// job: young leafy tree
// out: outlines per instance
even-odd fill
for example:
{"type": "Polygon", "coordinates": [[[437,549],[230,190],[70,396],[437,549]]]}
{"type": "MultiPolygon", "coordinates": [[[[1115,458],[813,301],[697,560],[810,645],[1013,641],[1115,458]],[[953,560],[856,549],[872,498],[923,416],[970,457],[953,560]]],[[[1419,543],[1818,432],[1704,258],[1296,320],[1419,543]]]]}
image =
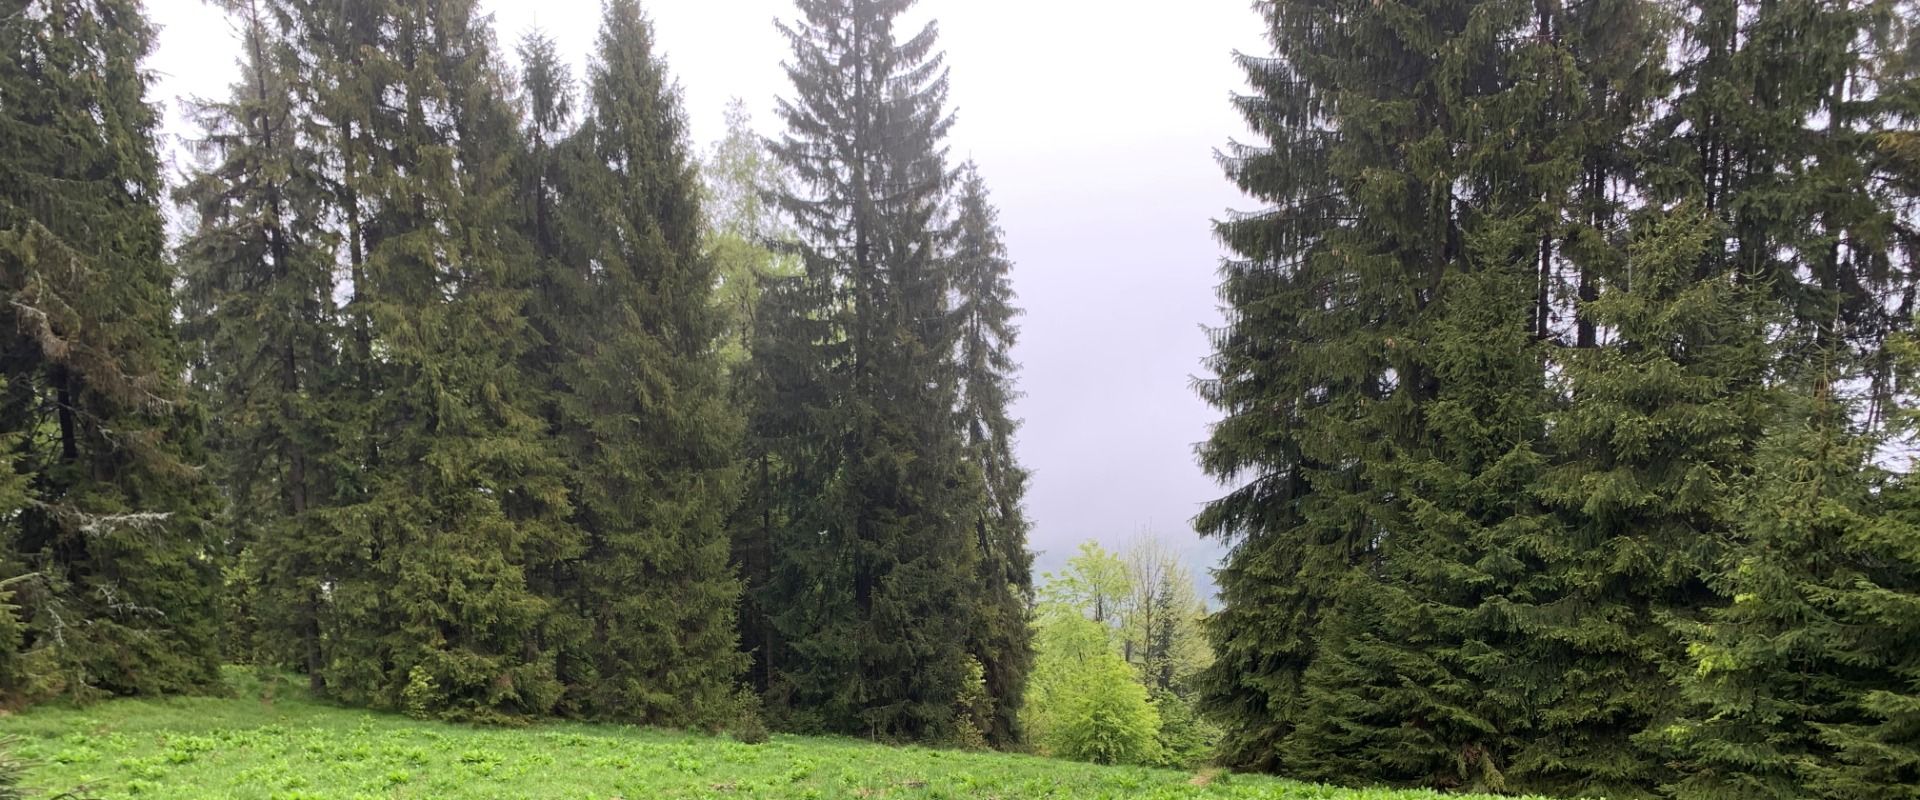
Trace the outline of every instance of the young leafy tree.
{"type": "Polygon", "coordinates": [[[767,542],[773,561],[762,602],[783,642],[779,679],[791,688],[789,704],[827,729],[891,738],[945,738],[955,735],[954,707],[965,680],[981,604],[974,527],[984,495],[958,422],[957,327],[948,301],[952,288],[941,202],[951,179],[943,141],[952,122],[944,107],[947,83],[934,24],[901,39],[895,25],[913,0],[800,0],[798,21],[780,26],[794,48],[787,70],[795,92],[779,108],[790,130],[772,149],[795,180],[777,200],[798,231],[795,248],[806,271],[797,314],[824,324],[803,338],[811,365],[803,373],[815,396],[771,399],[804,409],[806,469],[819,477],[784,515],[786,524],[767,542]]]}
{"type": "Polygon", "coordinates": [[[1119,654],[1109,626],[1091,618],[1083,607],[1050,600],[1042,604],[1033,621],[1036,657],[1022,719],[1031,741],[1047,754],[1100,763],[1151,763],[1157,759],[1156,742],[1160,718],[1136,672],[1119,654]]]}
{"type": "Polygon", "coordinates": [[[139,66],[154,40],[139,4],[128,0],[32,0],[11,5],[0,33],[0,215],[0,388],[0,437],[16,477],[1,558],[11,611],[8,684],[0,687],[0,700],[19,703],[57,694],[75,698],[188,690],[215,684],[220,653],[209,487],[200,475],[199,411],[181,381],[186,360],[173,328],[175,267],[165,255],[155,111],[145,100],[148,78],[139,66]]]}
{"type": "Polygon", "coordinates": [[[745,660],[737,648],[736,607],[741,589],[729,563],[727,516],[737,501],[737,451],[741,420],[728,401],[725,367],[718,349],[727,319],[715,300],[716,265],[705,251],[698,184],[678,95],[655,48],[653,29],[634,0],[607,2],[588,82],[586,120],[569,146],[561,205],[567,243],[561,258],[549,262],[568,301],[539,319],[565,353],[560,358],[559,434],[577,496],[573,521],[585,535],[574,602],[591,626],[585,649],[595,680],[580,689],[590,713],[659,724],[722,722],[745,660]]]}
{"type": "MultiPolygon", "coordinates": [[[[1135,615],[1136,621],[1128,627],[1140,636],[1134,661],[1148,687],[1158,693],[1168,693],[1187,700],[1193,693],[1193,679],[1212,659],[1201,624],[1207,610],[1195,591],[1192,573],[1171,554],[1163,554],[1161,566],[1156,569],[1151,591],[1142,594],[1135,615]]],[[[1136,576],[1136,586],[1143,581],[1136,576]]]]}
{"type": "Polygon", "coordinates": [[[750,357],[762,284],[777,275],[793,275],[800,270],[792,258],[777,251],[780,242],[788,241],[792,234],[769,199],[784,185],[786,177],[766,146],[766,141],[753,131],[752,119],[741,100],[733,100],[726,111],[726,134],[712,145],[701,165],[708,227],[708,253],[719,276],[715,300],[728,324],[722,347],[723,358],[736,377],[748,371],[740,368],[750,357]]]}
{"type": "Polygon", "coordinates": [[[1107,550],[1094,541],[1086,541],[1078,547],[1079,554],[1069,558],[1066,567],[1062,572],[1045,574],[1037,596],[1045,602],[1076,610],[1095,622],[1107,627],[1116,646],[1121,646],[1125,621],[1129,608],[1128,604],[1133,596],[1132,576],[1125,560],[1120,555],[1107,550]]]}
{"type": "Polygon", "coordinates": [[[196,111],[205,136],[196,144],[204,159],[201,168],[176,194],[191,213],[192,229],[178,250],[184,270],[185,331],[194,344],[193,375],[215,420],[216,476],[225,491],[228,571],[238,574],[228,592],[226,625],[250,636],[237,656],[298,667],[317,682],[325,665],[320,634],[323,572],[311,563],[310,541],[329,535],[318,513],[341,499],[336,489],[355,465],[348,447],[354,436],[343,423],[354,418],[338,395],[340,330],[333,298],[336,234],[328,225],[324,171],[317,153],[300,141],[288,76],[290,53],[263,0],[235,0],[226,7],[242,36],[241,76],[228,101],[201,104],[196,111]]]}
{"type": "Polygon", "coordinates": [[[973,653],[981,663],[994,710],[986,738],[991,744],[1006,745],[1019,742],[1018,713],[1032,657],[1027,616],[1033,600],[1032,559],[1025,543],[1028,525],[1022,504],[1028,475],[1015,458],[1013,443],[1018,426],[1008,408],[1015,395],[1011,350],[1017,337],[1016,309],[1009,274],[1012,269],[986,186],[972,162],[961,167],[954,249],[950,257],[956,298],[955,318],[959,327],[960,415],[970,459],[984,478],[986,497],[974,525],[979,559],[977,576],[982,602],[973,653]]]}

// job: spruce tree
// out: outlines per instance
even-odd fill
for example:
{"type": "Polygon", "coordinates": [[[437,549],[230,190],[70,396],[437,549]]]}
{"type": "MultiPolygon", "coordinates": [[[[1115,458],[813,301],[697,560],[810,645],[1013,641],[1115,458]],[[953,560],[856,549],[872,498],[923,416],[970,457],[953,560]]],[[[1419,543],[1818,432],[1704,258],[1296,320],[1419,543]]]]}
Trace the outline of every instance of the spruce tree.
{"type": "Polygon", "coordinates": [[[1897,217],[1911,196],[1911,169],[1886,154],[1887,135],[1915,124],[1911,95],[1915,72],[1911,54],[1913,3],[1895,0],[1837,3],[1704,0],[1685,4],[1687,22],[1680,41],[1676,96],[1659,123],[1667,142],[1649,182],[1665,196],[1695,195],[1725,224],[1728,242],[1710,255],[1764,286],[1788,308],[1796,336],[1842,339],[1877,403],[1889,401],[1892,363],[1884,345],[1889,336],[1911,329],[1913,268],[1897,217]]]}
{"type": "Polygon", "coordinates": [[[1506,539],[1525,529],[1525,500],[1507,493],[1526,479],[1541,390],[1531,322],[1533,285],[1525,217],[1476,214],[1491,157],[1455,143],[1478,142],[1507,82],[1500,43],[1525,20],[1526,4],[1446,2],[1403,6],[1281,1],[1263,5],[1276,50],[1274,58],[1241,57],[1255,91],[1237,104],[1265,144],[1235,147],[1222,158],[1232,179],[1269,209],[1221,222],[1218,232],[1235,254],[1221,269],[1228,324],[1215,334],[1214,379],[1201,383],[1202,396],[1227,414],[1201,452],[1204,467],[1236,488],[1202,512],[1196,527],[1232,546],[1219,580],[1226,607],[1210,625],[1218,658],[1208,676],[1207,705],[1225,728],[1225,761],[1338,782],[1495,783],[1502,722],[1487,705],[1513,699],[1487,690],[1470,659],[1488,599],[1502,588],[1492,558],[1511,558],[1506,539]]]}
{"type": "Polygon", "coordinates": [[[1238,103],[1265,146],[1236,146],[1222,159],[1239,186],[1271,207],[1222,222],[1220,234],[1235,253],[1221,273],[1229,324],[1216,334],[1215,379],[1201,383],[1202,395],[1228,415],[1202,451],[1203,465],[1236,488],[1201,514],[1196,526],[1233,546],[1220,580],[1226,607],[1211,623],[1218,658],[1207,677],[1209,707],[1226,728],[1226,760],[1323,780],[1520,790],[1531,786],[1523,751],[1544,719],[1561,719],[1562,680],[1526,650],[1551,620],[1558,595],[1548,564],[1561,549],[1563,525],[1537,498],[1551,464],[1549,413],[1566,395],[1551,385],[1563,348],[1592,348],[1602,327],[1582,313],[1615,264],[1636,131],[1659,81],[1656,15],[1638,1],[1561,6],[1496,2],[1355,6],[1343,3],[1264,3],[1276,51],[1274,59],[1242,57],[1255,91],[1238,103]]]}
{"type": "Polygon", "coordinates": [[[634,0],[608,2],[589,78],[587,120],[563,150],[557,257],[544,260],[556,300],[535,316],[557,349],[558,435],[576,496],[573,520],[584,538],[570,601],[590,626],[583,650],[592,677],[575,686],[588,713],[660,724],[718,723],[726,713],[745,660],[737,649],[736,607],[741,588],[729,562],[728,516],[737,502],[740,416],[728,401],[725,367],[719,348],[727,317],[715,301],[716,267],[705,251],[699,189],[677,90],[655,50],[653,31],[634,0]]]}
{"type": "Polygon", "coordinates": [[[973,527],[982,502],[979,473],[969,462],[957,415],[956,334],[941,201],[950,180],[943,141],[951,122],[944,108],[946,77],[933,24],[906,38],[895,37],[895,25],[912,0],[800,0],[800,20],[780,26],[795,50],[787,68],[795,93],[779,107],[790,131],[772,149],[794,177],[794,188],[777,199],[798,230],[797,251],[806,271],[792,311],[823,323],[804,333],[800,396],[771,399],[801,408],[806,435],[793,463],[812,477],[766,542],[772,562],[761,602],[781,640],[777,679],[802,724],[884,738],[944,738],[956,735],[955,708],[966,680],[979,609],[978,554],[973,527]]]}
{"type": "Polygon", "coordinates": [[[986,737],[989,744],[1006,745],[1019,742],[1018,713],[1032,659],[1027,612],[1033,601],[1032,559],[1026,545],[1027,522],[1022,504],[1028,475],[1015,458],[1012,445],[1018,425],[1007,409],[1015,394],[1011,350],[1017,337],[1009,261],[986,186],[972,162],[961,167],[954,251],[951,257],[959,331],[960,411],[969,458],[984,478],[986,497],[974,526],[979,559],[978,578],[982,602],[973,653],[981,663],[994,710],[986,737]]]}
{"type": "MultiPolygon", "coordinates": [[[[582,148],[573,114],[576,96],[573,78],[552,39],[537,31],[524,36],[518,48],[521,64],[522,148],[515,166],[517,220],[531,252],[523,313],[533,336],[519,355],[520,376],[532,393],[533,411],[544,424],[544,436],[556,442],[581,425],[565,408],[570,387],[567,374],[583,333],[576,316],[589,295],[583,271],[568,265],[584,263],[584,256],[568,244],[575,240],[566,206],[569,168],[582,148]]],[[[602,682],[588,650],[592,627],[578,595],[585,535],[578,524],[579,475],[568,466],[565,481],[576,516],[550,526],[529,553],[526,573],[529,591],[549,601],[547,621],[541,626],[539,648],[552,650],[557,678],[566,690],[553,712],[570,715],[592,713],[584,692],[602,682]]],[[[564,443],[555,450],[565,458],[564,443]]]]}
{"type": "Polygon", "coordinates": [[[1278,57],[1243,60],[1257,92],[1239,105],[1268,147],[1237,147],[1223,160],[1240,186],[1272,207],[1220,225],[1230,248],[1221,291],[1229,313],[1203,395],[1227,414],[1201,455],[1207,468],[1236,486],[1196,522],[1232,545],[1212,630],[1220,656],[1207,680],[1211,708],[1227,729],[1227,761],[1329,780],[1645,797],[1657,791],[1804,794],[1847,763],[1860,796],[1901,776],[1899,696],[1853,683],[1864,666],[1898,675],[1897,663],[1856,655],[1835,673],[1808,644],[1834,608],[1810,600],[1855,563],[1881,564],[1851,626],[1897,632],[1898,571],[1841,543],[1901,541],[1901,525],[1874,506],[1893,495],[1864,463],[1898,393],[1888,344],[1910,325],[1911,261],[1900,210],[1914,183],[1901,126],[1911,124],[1908,3],[1695,3],[1670,16],[1652,3],[1264,3],[1278,57]],[[1784,399],[1798,392],[1844,407],[1828,430],[1798,434],[1811,412],[1784,399]],[[1817,501],[1762,480],[1795,471],[1832,477],[1817,501]],[[1834,742],[1866,728],[1845,761],[1834,742]],[[1840,390],[1866,392],[1858,406],[1836,399],[1840,390]]]}
{"type": "Polygon", "coordinates": [[[138,4],[127,0],[34,0],[12,6],[0,29],[6,47],[0,65],[0,310],[0,434],[14,481],[1,565],[11,620],[5,627],[9,650],[0,697],[11,703],[59,694],[74,698],[187,690],[215,684],[220,652],[209,488],[200,474],[199,412],[182,381],[186,357],[173,329],[175,268],[165,254],[155,111],[144,99],[149,77],[139,67],[154,38],[138,4]]]}
{"type": "Polygon", "coordinates": [[[1867,460],[1872,441],[1853,432],[1850,408],[1830,391],[1788,394],[1788,404],[1756,456],[1756,471],[1742,491],[1734,543],[1715,575],[1716,586],[1729,601],[1688,630],[1693,669],[1679,673],[1689,698],[1699,702],[1698,712],[1665,733],[1690,759],[1673,793],[1688,798],[1882,797],[1889,786],[1913,783],[1911,753],[1905,770],[1898,766],[1864,784],[1880,792],[1822,791],[1821,776],[1845,772],[1830,736],[1868,722],[1867,699],[1877,691],[1901,692],[1911,677],[1911,657],[1885,652],[1880,645],[1916,619],[1880,602],[1847,602],[1867,596],[1895,597],[1913,585],[1913,561],[1898,554],[1913,537],[1907,521],[1880,508],[1874,497],[1886,492],[1867,460]]]}
{"type": "Polygon", "coordinates": [[[1668,790],[1678,797],[1895,797],[1916,782],[1920,736],[1911,711],[1916,662],[1879,644],[1912,637],[1919,622],[1906,480],[1884,474],[1885,443],[1905,430],[1897,356],[1911,327],[1913,250],[1900,234],[1916,171],[1889,153],[1892,130],[1913,125],[1911,41],[1911,3],[1701,3],[1687,43],[1681,97],[1667,123],[1679,129],[1676,183],[1709,200],[1729,235],[1711,257],[1776,297],[1788,313],[1774,334],[1779,357],[1771,379],[1779,398],[1728,534],[1728,548],[1709,575],[1722,601],[1702,619],[1682,627],[1691,657],[1679,681],[1693,707],[1657,740],[1680,756],[1683,773],[1668,790]]]}
{"type": "Polygon", "coordinates": [[[740,609],[741,648],[751,657],[747,684],[763,698],[772,721],[787,727],[804,726],[807,709],[795,707],[792,680],[784,674],[796,662],[776,617],[803,587],[786,574],[786,558],[776,558],[776,544],[795,530],[820,530],[818,488],[825,485],[838,467],[831,448],[824,446],[825,429],[819,424],[831,410],[827,367],[818,350],[831,336],[831,322],[814,312],[827,304],[822,285],[802,275],[772,275],[761,281],[750,327],[750,357],[737,377],[735,394],[741,406],[751,410],[742,449],[747,468],[743,497],[733,521],[733,558],[745,587],[740,609]]]}
{"type": "Polygon", "coordinates": [[[514,228],[512,166],[519,148],[517,124],[493,52],[492,33],[470,3],[385,2],[311,3],[289,0],[287,14],[306,69],[296,89],[335,170],[331,205],[346,227],[345,258],[353,295],[345,310],[348,333],[343,349],[366,426],[356,495],[324,515],[334,534],[314,544],[332,555],[324,638],[329,643],[323,675],[330,691],[341,698],[420,714],[482,719],[546,712],[561,691],[542,627],[550,621],[550,601],[529,588],[528,567],[539,565],[569,509],[561,470],[538,414],[540,393],[515,366],[533,338],[522,314],[533,258],[514,228]]]}
{"type": "Polygon", "coordinates": [[[1561,719],[1566,681],[1527,647],[1551,628],[1556,591],[1551,564],[1563,541],[1563,526],[1536,497],[1549,468],[1550,413],[1569,396],[1549,384],[1565,353],[1591,346],[1598,327],[1585,308],[1619,260],[1620,201],[1614,187],[1631,173],[1637,129],[1657,81],[1658,34],[1645,3],[1618,2],[1568,5],[1474,3],[1435,69],[1437,101],[1456,130],[1450,212],[1460,238],[1409,349],[1413,368],[1428,384],[1418,410],[1419,426],[1392,459],[1371,465],[1399,508],[1366,581],[1324,613],[1323,640],[1308,685],[1307,726],[1285,750],[1291,769],[1317,777],[1484,790],[1534,790],[1523,748],[1536,740],[1543,720],[1561,719]]]}
{"type": "Polygon", "coordinates": [[[1678,696],[1671,677],[1685,654],[1672,626],[1717,602],[1704,576],[1719,552],[1733,497],[1768,407],[1763,378],[1773,353],[1765,333],[1775,316],[1763,297],[1729,273],[1706,268],[1718,225],[1699,206],[1683,204],[1664,212],[1649,211],[1637,221],[1628,270],[1585,311],[1616,339],[1607,346],[1567,354],[1562,380],[1571,404],[1551,417],[1561,458],[1543,481],[1542,496],[1565,520],[1558,545],[1547,552],[1553,598],[1543,606],[1529,656],[1553,665],[1561,691],[1541,713],[1540,726],[1515,759],[1531,790],[1647,796],[1669,773],[1641,737],[1678,711],[1678,696]]]}
{"type": "Polygon", "coordinates": [[[228,101],[199,104],[201,169],[175,194],[192,211],[192,230],[179,247],[184,271],[185,330],[194,345],[193,375],[214,419],[215,475],[224,490],[227,570],[231,578],[225,622],[240,651],[229,655],[294,666],[317,680],[324,662],[320,633],[324,572],[311,562],[310,542],[329,535],[318,514],[338,501],[336,489],[355,466],[346,447],[354,436],[339,423],[349,418],[334,392],[340,375],[336,349],[341,339],[334,302],[334,252],[339,239],[328,223],[324,168],[315,152],[300,142],[295,123],[298,113],[288,86],[290,50],[263,0],[236,0],[226,7],[242,37],[241,75],[228,101]]]}
{"type": "Polygon", "coordinates": [[[726,134],[714,146],[701,167],[706,183],[710,254],[720,275],[716,301],[728,323],[723,357],[729,367],[729,394],[736,407],[748,410],[742,445],[742,497],[730,520],[734,564],[743,585],[739,615],[741,650],[748,656],[747,687],[765,697],[773,683],[773,655],[781,650],[763,600],[779,602],[768,595],[771,535],[805,490],[796,475],[801,432],[798,421],[812,401],[800,399],[802,386],[817,386],[801,376],[808,346],[799,268],[787,244],[792,234],[773,201],[786,181],[782,167],[773,159],[767,141],[754,132],[742,102],[736,100],[728,107],[726,134]]]}
{"type": "MultiPolygon", "coordinates": [[[[1808,720],[1832,756],[1808,765],[1805,784],[1816,797],[1844,800],[1920,798],[1920,656],[1911,648],[1888,648],[1886,642],[1910,642],[1920,637],[1920,510],[1910,472],[1885,490],[1891,501],[1886,511],[1871,524],[1862,524],[1832,541],[1842,558],[1814,562],[1833,571],[1799,587],[1800,593],[1825,613],[1804,617],[1796,637],[1821,644],[1834,665],[1802,684],[1844,682],[1843,718],[1808,720]]],[[[1852,510],[1838,504],[1828,504],[1838,517],[1852,510]]],[[[1911,430],[1909,419],[1898,429],[1911,430]]]]}

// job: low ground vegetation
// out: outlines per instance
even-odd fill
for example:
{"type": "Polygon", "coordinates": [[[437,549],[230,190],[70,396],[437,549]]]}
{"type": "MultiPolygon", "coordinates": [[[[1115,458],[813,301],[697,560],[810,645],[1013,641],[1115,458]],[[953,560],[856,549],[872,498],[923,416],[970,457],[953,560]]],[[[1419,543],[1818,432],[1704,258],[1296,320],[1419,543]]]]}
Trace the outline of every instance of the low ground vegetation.
{"type": "Polygon", "coordinates": [[[1335,789],[1261,777],[1134,767],[1106,767],[1031,756],[921,748],[893,748],[847,739],[777,736],[763,745],[743,744],[731,738],[608,725],[560,724],[520,728],[479,728],[341,708],[315,701],[289,683],[263,683],[246,672],[229,671],[232,697],[113,701],[80,708],[45,706],[0,720],[0,736],[11,737],[14,756],[30,764],[23,783],[50,793],[69,791],[89,799],[358,800],[376,798],[593,798],[778,798],[999,798],[1003,800],[1125,798],[1312,800],[1424,800],[1441,797],[1429,792],[1335,789]]]}

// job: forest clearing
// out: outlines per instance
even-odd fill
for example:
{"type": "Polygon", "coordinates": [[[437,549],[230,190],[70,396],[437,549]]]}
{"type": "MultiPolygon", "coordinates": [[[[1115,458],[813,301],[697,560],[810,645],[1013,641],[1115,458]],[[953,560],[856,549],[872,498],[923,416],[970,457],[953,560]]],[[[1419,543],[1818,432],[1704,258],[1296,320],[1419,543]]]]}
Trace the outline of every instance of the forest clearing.
{"type": "Polygon", "coordinates": [[[729,738],[633,727],[566,723],[520,728],[478,728],[347,709],[315,701],[290,683],[271,690],[248,670],[228,669],[234,696],[123,700],[79,708],[47,706],[0,720],[0,735],[17,738],[17,754],[38,763],[27,773],[30,786],[93,800],[128,798],[267,800],[353,800],[377,798],[650,798],[871,798],[973,798],[1085,800],[1112,798],[1314,800],[1418,800],[1443,796],[1433,792],[1340,789],[1259,776],[1095,765],[1016,754],[883,746],[852,739],[781,736],[753,746],[729,738]]]}
{"type": "Polygon", "coordinates": [[[24,0],[0,12],[0,800],[109,798],[1401,798],[1409,791],[1638,800],[1920,800],[1920,0],[1230,0],[1226,4],[999,0],[24,0]]]}

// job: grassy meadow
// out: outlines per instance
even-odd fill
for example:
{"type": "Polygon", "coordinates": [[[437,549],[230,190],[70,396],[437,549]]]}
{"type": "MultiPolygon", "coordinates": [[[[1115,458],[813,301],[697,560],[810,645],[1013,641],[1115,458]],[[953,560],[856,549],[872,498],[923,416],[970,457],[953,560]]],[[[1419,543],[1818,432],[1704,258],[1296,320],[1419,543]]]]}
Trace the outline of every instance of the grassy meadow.
{"type": "Polygon", "coordinates": [[[783,736],[752,746],[726,738],[620,726],[554,724],[523,728],[474,728],[329,706],[287,689],[270,696],[252,676],[235,672],[233,697],[113,701],[81,708],[44,707],[0,719],[0,735],[12,738],[14,754],[32,764],[26,784],[49,795],[70,792],[77,798],[195,800],[336,800],[552,798],[570,800],[647,800],[735,798],[901,800],[952,798],[1093,800],[1100,798],[1323,800],[1412,800],[1442,797],[1435,793],[1337,789],[1253,776],[1090,765],[1031,756],[883,746],[853,740],[783,736]]]}

